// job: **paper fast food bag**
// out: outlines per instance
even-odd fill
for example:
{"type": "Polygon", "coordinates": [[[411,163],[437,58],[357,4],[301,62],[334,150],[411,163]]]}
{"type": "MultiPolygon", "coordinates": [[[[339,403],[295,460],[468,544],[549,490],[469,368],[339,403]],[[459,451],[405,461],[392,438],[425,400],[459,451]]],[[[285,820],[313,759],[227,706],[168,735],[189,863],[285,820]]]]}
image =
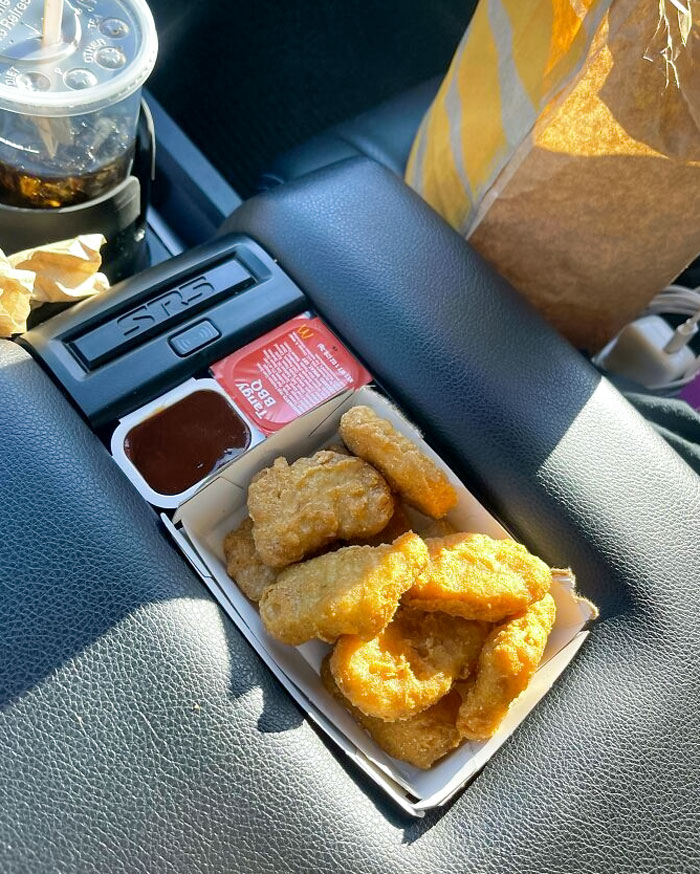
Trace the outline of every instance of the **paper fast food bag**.
{"type": "Polygon", "coordinates": [[[407,170],[407,180],[558,328],[581,348],[597,349],[636,314],[700,252],[700,0],[481,0],[439,93],[418,134],[407,170]]]}

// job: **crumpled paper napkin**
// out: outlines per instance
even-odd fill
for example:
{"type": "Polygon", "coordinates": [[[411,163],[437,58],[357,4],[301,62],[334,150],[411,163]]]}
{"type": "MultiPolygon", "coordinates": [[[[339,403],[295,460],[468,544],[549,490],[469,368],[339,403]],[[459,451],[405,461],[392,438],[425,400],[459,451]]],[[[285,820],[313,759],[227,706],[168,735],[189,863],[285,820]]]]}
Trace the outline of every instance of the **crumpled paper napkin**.
{"type": "Polygon", "coordinates": [[[102,262],[100,250],[107,240],[100,234],[91,234],[22,251],[8,257],[0,250],[0,337],[8,337],[26,330],[30,310],[46,303],[70,302],[93,296],[108,289],[110,284],[105,275],[99,272],[102,262]]]}
{"type": "Polygon", "coordinates": [[[8,337],[26,330],[27,319],[31,310],[30,302],[35,280],[35,274],[29,271],[14,269],[0,250],[0,306],[0,337],[8,337]]]}

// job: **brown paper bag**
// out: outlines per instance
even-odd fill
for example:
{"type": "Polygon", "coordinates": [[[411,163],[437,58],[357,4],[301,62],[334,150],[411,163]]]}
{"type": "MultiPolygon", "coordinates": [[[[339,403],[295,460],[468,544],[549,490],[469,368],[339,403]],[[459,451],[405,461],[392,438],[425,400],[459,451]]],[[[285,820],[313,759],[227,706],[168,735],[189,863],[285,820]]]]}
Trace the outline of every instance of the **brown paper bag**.
{"type": "MultiPolygon", "coordinates": [[[[464,179],[465,196],[472,194],[460,227],[472,244],[562,332],[578,347],[597,350],[631,319],[700,252],[700,2],[683,0],[552,0],[551,4],[521,0],[520,13],[529,4],[543,19],[522,18],[520,34],[514,19],[509,63],[505,63],[500,42],[500,82],[506,146],[503,158],[493,150],[492,177],[480,186],[464,179]],[[580,29],[572,32],[565,51],[581,51],[582,60],[551,94],[541,87],[542,102],[526,131],[513,94],[510,109],[503,82],[519,71],[526,95],[534,92],[517,52],[538,27],[552,27],[550,52],[564,29],[564,8],[580,29]],[[551,5],[560,15],[554,26],[541,10],[551,5]],[[508,111],[515,123],[508,130],[508,111]]],[[[415,156],[407,178],[440,210],[441,204],[425,170],[438,155],[430,140],[440,138],[438,121],[429,119],[422,157],[423,179],[417,178],[415,156]]],[[[484,147],[476,125],[471,138],[462,130],[464,153],[484,147]]],[[[510,0],[482,0],[482,7],[495,2],[515,9],[510,0]]],[[[463,66],[454,65],[449,75],[458,79],[463,66]]],[[[556,79],[556,66],[547,75],[556,79]]]]}

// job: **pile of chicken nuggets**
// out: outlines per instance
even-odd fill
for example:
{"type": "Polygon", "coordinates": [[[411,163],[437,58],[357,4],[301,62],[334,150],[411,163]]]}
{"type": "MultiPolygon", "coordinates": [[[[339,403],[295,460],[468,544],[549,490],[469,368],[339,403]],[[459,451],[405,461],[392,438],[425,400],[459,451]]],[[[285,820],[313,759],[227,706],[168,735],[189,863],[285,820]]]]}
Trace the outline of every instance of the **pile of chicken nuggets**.
{"type": "Polygon", "coordinates": [[[322,668],[322,680],[329,693],[346,708],[387,754],[426,769],[466,740],[484,740],[494,735],[513,701],[524,691],[540,662],[557,613],[550,591],[552,571],[545,563],[512,540],[495,540],[483,534],[456,531],[444,518],[457,503],[457,494],[444,472],[413,443],[367,406],[355,406],[345,413],[339,426],[342,443],[290,464],[282,457],[255,476],[248,490],[248,518],[224,539],[228,573],[248,598],[259,603],[260,616],[268,632],[281,642],[295,646],[315,638],[334,645],[322,668]]]}

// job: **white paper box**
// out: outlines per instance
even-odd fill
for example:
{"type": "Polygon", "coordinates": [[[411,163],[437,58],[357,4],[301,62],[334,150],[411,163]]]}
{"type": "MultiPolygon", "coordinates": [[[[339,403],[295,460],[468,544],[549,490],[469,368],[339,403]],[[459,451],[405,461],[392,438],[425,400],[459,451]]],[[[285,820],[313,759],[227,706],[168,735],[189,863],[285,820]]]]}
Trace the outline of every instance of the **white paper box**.
{"type": "Polygon", "coordinates": [[[458,492],[459,504],[446,518],[460,530],[484,533],[496,538],[508,537],[507,532],[461,483],[436,454],[427,446],[419,434],[386,399],[368,387],[336,397],[289,425],[218,472],[196,495],[185,502],[177,511],[173,525],[164,515],[164,523],[217,600],[277,677],[308,715],[378,784],[406,811],[415,816],[423,816],[425,810],[445,804],[462,786],[476,774],[543,697],[574,656],[587,635],[586,626],[595,616],[595,608],[573,592],[573,577],[559,576],[553,582],[552,593],[557,605],[557,618],[540,667],[528,688],[515,703],[495,736],[486,742],[466,743],[426,771],[386,755],[341,705],[326,692],[319,675],[321,662],[331,648],[317,640],[295,648],[279,643],[265,632],[256,607],[246,599],[226,573],[223,551],[223,538],[245,518],[247,489],[252,477],[281,454],[290,462],[314,452],[336,439],[341,415],[354,405],[368,405],[413,441],[443,469],[458,492]]]}

